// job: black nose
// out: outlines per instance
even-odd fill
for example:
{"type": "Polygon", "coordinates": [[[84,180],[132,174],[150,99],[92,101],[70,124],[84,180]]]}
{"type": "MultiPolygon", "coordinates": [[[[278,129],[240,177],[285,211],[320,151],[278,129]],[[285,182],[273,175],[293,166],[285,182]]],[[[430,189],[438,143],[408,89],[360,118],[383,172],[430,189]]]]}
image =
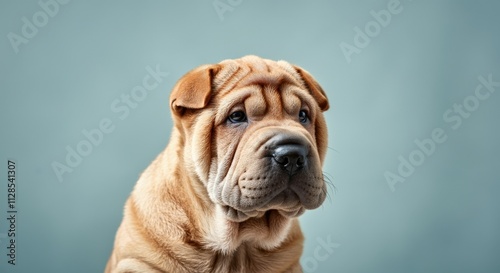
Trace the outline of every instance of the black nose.
{"type": "Polygon", "coordinates": [[[296,173],[306,165],[307,150],[303,145],[293,144],[286,144],[277,146],[274,150],[273,157],[275,162],[276,162],[291,175],[296,173]]]}

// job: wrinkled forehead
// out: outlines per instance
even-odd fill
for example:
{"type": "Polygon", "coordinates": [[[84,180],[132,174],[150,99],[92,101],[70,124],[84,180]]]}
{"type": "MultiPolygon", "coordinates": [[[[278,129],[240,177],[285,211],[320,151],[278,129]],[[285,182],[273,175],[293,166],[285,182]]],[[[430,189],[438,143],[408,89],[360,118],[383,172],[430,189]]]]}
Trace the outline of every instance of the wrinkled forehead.
{"type": "Polygon", "coordinates": [[[221,62],[222,68],[217,74],[213,82],[213,89],[216,94],[218,107],[218,112],[216,115],[216,123],[222,122],[235,105],[244,105],[245,109],[250,116],[260,116],[270,113],[278,117],[284,113],[295,114],[305,105],[311,110],[315,102],[312,96],[308,95],[307,89],[301,78],[292,65],[284,61],[280,61],[276,62],[262,59],[255,59],[244,57],[244,61],[236,60],[228,60],[221,62]]]}
{"type": "Polygon", "coordinates": [[[224,96],[232,90],[251,85],[273,86],[279,89],[284,84],[294,85],[304,89],[305,86],[300,76],[294,68],[294,67],[285,61],[274,61],[257,58],[253,56],[249,56],[235,60],[226,60],[221,62],[222,68],[213,80],[212,87],[219,96],[224,96]]]}

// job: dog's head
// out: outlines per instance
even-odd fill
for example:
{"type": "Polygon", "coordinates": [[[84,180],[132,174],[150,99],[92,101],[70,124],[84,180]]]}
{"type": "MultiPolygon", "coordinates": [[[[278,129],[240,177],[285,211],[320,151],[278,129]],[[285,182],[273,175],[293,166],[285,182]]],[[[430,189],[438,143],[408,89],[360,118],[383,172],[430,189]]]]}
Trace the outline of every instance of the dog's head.
{"type": "Polygon", "coordinates": [[[231,221],[241,222],[251,217],[259,217],[267,211],[274,210],[287,217],[297,217],[307,209],[314,209],[320,206],[326,197],[326,187],[322,171],[322,166],[327,147],[327,136],[326,125],[322,112],[328,109],[329,105],[325,92],[307,71],[283,61],[273,61],[253,56],[247,56],[240,59],[223,61],[218,64],[201,66],[189,72],[176,83],[170,98],[170,103],[175,125],[181,136],[185,149],[180,151],[185,164],[205,187],[212,202],[221,207],[231,221]]]}

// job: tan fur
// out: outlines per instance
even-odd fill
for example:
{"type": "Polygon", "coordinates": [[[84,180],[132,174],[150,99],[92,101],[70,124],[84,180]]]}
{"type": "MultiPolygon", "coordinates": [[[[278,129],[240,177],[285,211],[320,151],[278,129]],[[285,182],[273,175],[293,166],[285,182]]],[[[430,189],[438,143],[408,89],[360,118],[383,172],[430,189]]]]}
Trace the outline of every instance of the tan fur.
{"type": "Polygon", "coordinates": [[[226,60],[218,64],[202,66],[191,71],[181,78],[172,91],[170,104],[175,124],[168,146],[142,174],[125,206],[124,217],[116,235],[114,248],[105,270],[106,273],[131,272],[164,272],[187,273],[246,272],[251,273],[302,272],[299,262],[304,240],[297,217],[307,209],[314,209],[323,202],[326,189],[321,171],[327,144],[326,126],[322,112],[329,107],[325,92],[307,71],[283,61],[276,62],[253,56],[248,56],[235,60],[226,60]],[[279,134],[299,140],[310,148],[308,170],[289,181],[295,185],[293,198],[277,190],[267,190],[268,186],[282,187],[280,180],[265,171],[267,167],[264,160],[258,156],[265,144],[279,134]],[[227,125],[227,117],[234,110],[244,110],[252,121],[246,127],[227,125]],[[311,123],[304,125],[297,122],[298,111],[308,109],[311,123]],[[265,202],[258,201],[270,194],[277,196],[265,202]]]}

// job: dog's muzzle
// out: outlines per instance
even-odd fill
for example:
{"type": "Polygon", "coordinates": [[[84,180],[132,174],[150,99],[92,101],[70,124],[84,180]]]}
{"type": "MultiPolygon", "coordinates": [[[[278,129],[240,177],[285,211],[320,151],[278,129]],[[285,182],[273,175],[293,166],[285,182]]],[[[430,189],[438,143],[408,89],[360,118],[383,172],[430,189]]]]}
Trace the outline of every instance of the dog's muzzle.
{"type": "Polygon", "coordinates": [[[288,217],[295,217],[300,215],[307,209],[314,209],[321,205],[326,195],[326,191],[318,155],[312,147],[312,142],[300,133],[295,133],[287,131],[268,135],[263,141],[256,141],[245,145],[244,160],[246,166],[240,166],[242,171],[235,174],[233,182],[225,185],[230,195],[222,196],[222,202],[227,211],[229,218],[235,221],[241,221],[251,217],[257,217],[270,210],[276,210],[288,217]]]}

